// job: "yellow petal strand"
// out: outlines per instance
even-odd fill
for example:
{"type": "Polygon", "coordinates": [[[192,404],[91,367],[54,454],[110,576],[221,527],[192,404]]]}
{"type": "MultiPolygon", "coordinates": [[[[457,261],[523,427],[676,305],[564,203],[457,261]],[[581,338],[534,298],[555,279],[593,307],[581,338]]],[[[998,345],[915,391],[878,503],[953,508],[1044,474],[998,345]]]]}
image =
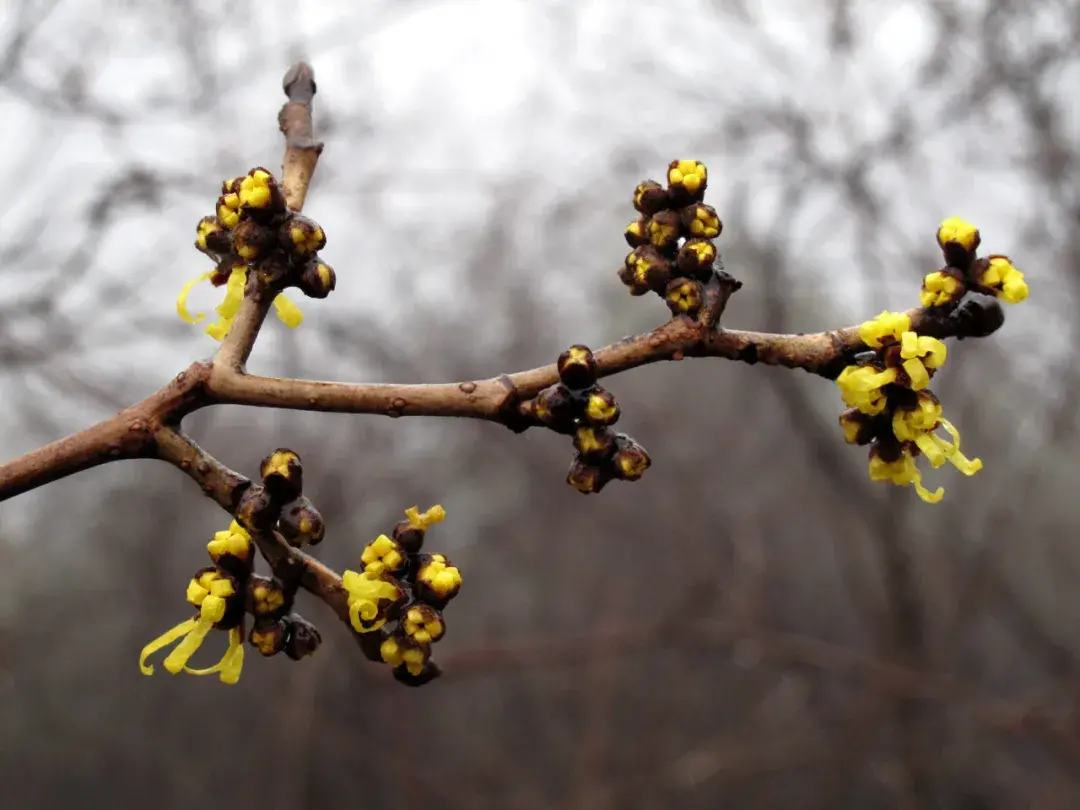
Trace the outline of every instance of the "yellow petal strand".
{"type": "Polygon", "coordinates": [[[442,506],[437,504],[426,510],[423,514],[419,512],[418,507],[414,506],[405,510],[405,514],[412,528],[417,529],[425,530],[432,525],[442,522],[446,516],[445,510],[442,506]]]}
{"type": "Polygon", "coordinates": [[[932,494],[922,483],[922,477],[913,457],[907,456],[905,466],[908,479],[914,486],[918,495],[924,502],[931,503],[937,503],[943,498],[944,492],[944,488],[939,486],[932,494]]]}
{"type": "Polygon", "coordinates": [[[240,628],[233,628],[230,632],[230,647],[226,654],[226,659],[220,675],[220,682],[228,684],[234,684],[238,682],[242,669],[244,658],[243,633],[240,628]]]}
{"type": "Polygon", "coordinates": [[[350,623],[357,632],[363,633],[370,632],[376,628],[365,626],[365,622],[371,621],[377,614],[377,608],[374,603],[369,600],[351,599],[348,601],[349,607],[349,611],[350,623]]]}
{"type": "Polygon", "coordinates": [[[244,291],[247,279],[247,266],[240,266],[233,269],[226,285],[226,297],[216,308],[217,313],[224,318],[233,318],[237,313],[244,296],[244,291]]]}
{"type": "Polygon", "coordinates": [[[953,452],[959,452],[960,448],[960,436],[959,432],[949,420],[943,418],[939,420],[942,427],[943,427],[953,440],[951,448],[953,452]]]}
{"type": "Polygon", "coordinates": [[[221,682],[231,684],[238,682],[243,663],[244,652],[243,645],[243,634],[241,628],[237,627],[229,630],[229,646],[220,661],[216,664],[210,667],[202,669],[192,669],[185,666],[183,671],[188,674],[200,676],[219,673],[221,682]]]}
{"type": "Polygon", "coordinates": [[[973,475],[982,469],[984,463],[979,459],[969,459],[960,452],[960,435],[956,428],[947,420],[941,419],[942,425],[953,439],[954,443],[947,452],[948,461],[962,473],[969,476],[973,475]]]}
{"type": "Polygon", "coordinates": [[[917,475],[913,480],[914,486],[918,495],[924,502],[931,503],[937,503],[943,498],[944,492],[943,487],[939,487],[932,493],[921,484],[921,475],[917,475]]]}
{"type": "Polygon", "coordinates": [[[243,300],[247,277],[247,266],[240,266],[233,269],[226,285],[226,297],[216,308],[219,318],[218,322],[207,327],[205,331],[209,335],[219,341],[224,339],[228,332],[243,300]]]}
{"type": "Polygon", "coordinates": [[[145,675],[152,675],[154,670],[153,666],[146,664],[147,658],[193,630],[197,625],[197,620],[192,618],[175,626],[158,637],[145,646],[140,653],[139,662],[140,671],[145,675]]]}
{"type": "Polygon", "coordinates": [[[901,334],[901,357],[906,359],[916,357],[918,349],[918,336],[915,332],[907,331],[901,334]]]}
{"type": "Polygon", "coordinates": [[[365,626],[366,623],[374,621],[379,615],[378,605],[379,599],[394,599],[398,593],[397,587],[391,583],[347,569],[343,574],[342,583],[348,593],[347,602],[349,606],[350,623],[357,632],[364,633],[373,631],[385,623],[385,618],[373,626],[365,626]]]}
{"type": "Polygon", "coordinates": [[[935,338],[924,336],[920,336],[918,341],[919,347],[919,354],[926,359],[926,364],[933,368],[939,368],[944,365],[947,357],[947,348],[946,344],[935,338]]]}
{"type": "Polygon", "coordinates": [[[227,334],[231,325],[231,319],[226,320],[222,319],[206,328],[206,334],[218,341],[222,341],[227,334]]]}
{"type": "Polygon", "coordinates": [[[928,386],[930,379],[927,371],[921,360],[913,358],[904,361],[902,365],[911,380],[911,390],[918,391],[923,389],[928,386]]]}
{"type": "Polygon", "coordinates": [[[299,307],[283,294],[279,294],[274,300],[274,305],[278,319],[290,328],[295,328],[300,325],[303,319],[303,314],[299,307]]]}
{"type": "Polygon", "coordinates": [[[205,315],[200,313],[194,317],[187,308],[187,298],[193,288],[198,284],[209,279],[213,276],[213,272],[209,272],[201,275],[185,284],[180,293],[177,300],[177,312],[180,318],[186,322],[192,324],[198,323],[204,319],[205,315]]]}
{"type": "Polygon", "coordinates": [[[916,435],[914,439],[916,444],[929,461],[934,469],[943,465],[946,460],[946,452],[941,445],[944,444],[948,445],[930,433],[922,432],[916,435]]]}
{"type": "Polygon", "coordinates": [[[183,670],[191,656],[198,650],[213,625],[209,622],[200,619],[195,622],[195,626],[174,649],[163,662],[164,668],[172,674],[176,674],[183,670]]]}

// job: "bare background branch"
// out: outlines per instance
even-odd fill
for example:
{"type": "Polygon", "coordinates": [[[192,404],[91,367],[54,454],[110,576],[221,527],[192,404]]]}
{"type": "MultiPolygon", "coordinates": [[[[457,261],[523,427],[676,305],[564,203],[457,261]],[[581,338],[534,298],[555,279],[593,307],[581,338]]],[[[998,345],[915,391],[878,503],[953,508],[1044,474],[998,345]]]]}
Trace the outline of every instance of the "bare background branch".
{"type": "Polygon", "coordinates": [[[158,462],[134,461],[62,481],[0,507],[0,769],[6,807],[48,808],[227,803],[236,808],[319,807],[345,800],[375,807],[657,808],[1073,808],[1080,802],[1077,678],[1077,372],[1072,356],[1080,263],[1077,122],[1072,114],[1080,17],[1074,2],[806,0],[624,3],[609,2],[331,2],[304,16],[285,3],[20,2],[0,13],[0,174],[6,193],[0,207],[0,452],[10,458],[156,391],[168,373],[212,352],[211,340],[173,317],[180,284],[206,267],[189,243],[222,178],[280,159],[276,115],[282,67],[303,56],[320,77],[316,126],[326,148],[304,210],[326,227],[339,290],[325,302],[303,301],[308,320],[294,334],[269,323],[249,364],[252,373],[376,381],[456,381],[545,364],[571,341],[599,345],[655,325],[663,305],[629,298],[616,279],[632,185],[680,153],[706,161],[725,232],[717,244],[745,286],[724,314],[730,327],[809,332],[915,302],[919,277],[937,265],[934,226],[953,213],[979,224],[987,249],[1013,254],[1034,292],[993,339],[957,345],[936,388],[984,472],[946,479],[947,500],[933,508],[865,481],[865,456],[840,442],[835,388],[806,374],[735,364],[662,364],[611,381],[629,429],[655,459],[645,479],[584,499],[562,482],[571,452],[566,439],[537,431],[516,437],[498,426],[224,408],[192,415],[186,429],[226,464],[250,476],[266,451],[287,444],[304,455],[306,485],[331,527],[320,557],[340,570],[412,503],[443,502],[450,517],[431,534],[466,574],[439,657],[448,675],[423,690],[404,690],[332,630],[319,657],[300,663],[250,661],[239,686],[137,673],[139,647],[184,613],[183,587],[222,515],[189,481],[158,462]]]}

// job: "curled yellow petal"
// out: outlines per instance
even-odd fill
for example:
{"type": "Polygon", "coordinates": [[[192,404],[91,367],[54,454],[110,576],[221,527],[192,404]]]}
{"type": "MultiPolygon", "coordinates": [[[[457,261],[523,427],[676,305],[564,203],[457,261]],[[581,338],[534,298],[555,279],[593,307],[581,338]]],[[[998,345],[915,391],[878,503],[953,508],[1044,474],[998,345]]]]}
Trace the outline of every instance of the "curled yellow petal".
{"type": "Polygon", "coordinates": [[[362,574],[355,571],[348,570],[343,573],[342,584],[348,594],[347,599],[350,612],[350,623],[357,632],[364,633],[373,631],[383,624],[384,620],[375,625],[370,624],[378,617],[379,611],[378,604],[380,600],[391,600],[397,597],[399,589],[392,583],[367,574],[362,574]]]}
{"type": "Polygon", "coordinates": [[[868,346],[879,349],[882,345],[882,338],[888,338],[895,340],[900,339],[902,334],[910,330],[910,319],[908,315],[902,312],[897,313],[884,311],[873,319],[860,324],[860,337],[868,346]]]}
{"type": "Polygon", "coordinates": [[[941,424],[954,440],[946,452],[947,459],[962,473],[968,476],[973,475],[982,469],[983,465],[980,459],[969,459],[960,452],[960,433],[948,420],[942,419],[941,424]]]}
{"type": "Polygon", "coordinates": [[[216,312],[225,319],[235,317],[241,305],[247,280],[247,265],[242,265],[234,268],[231,272],[226,285],[226,297],[216,308],[216,312]]]}
{"type": "Polygon", "coordinates": [[[929,385],[930,378],[926,368],[921,360],[916,358],[912,358],[904,361],[902,367],[909,377],[911,381],[911,390],[918,391],[924,389],[929,385]]]}
{"type": "Polygon", "coordinates": [[[177,625],[164,633],[146,645],[140,653],[139,662],[140,671],[145,675],[152,675],[154,670],[153,666],[146,663],[148,657],[191,632],[197,625],[197,619],[191,618],[177,625]]]}
{"type": "Polygon", "coordinates": [[[349,611],[350,623],[357,632],[366,633],[376,631],[385,624],[385,618],[377,622],[374,621],[378,615],[377,605],[369,600],[351,600],[349,604],[349,611]]]}
{"type": "Polygon", "coordinates": [[[425,530],[435,524],[443,521],[446,516],[445,510],[442,506],[437,504],[428,509],[424,513],[420,513],[416,505],[405,510],[405,514],[412,529],[425,530]]]}
{"type": "Polygon", "coordinates": [[[223,340],[230,328],[243,300],[247,277],[247,265],[236,266],[232,271],[226,285],[226,294],[224,300],[215,308],[220,319],[215,323],[206,327],[206,333],[218,341],[223,340]]]}
{"type": "Polygon", "coordinates": [[[916,357],[918,346],[918,336],[915,332],[909,331],[904,331],[901,336],[901,357],[906,358],[911,358],[916,357]]]}
{"type": "Polygon", "coordinates": [[[946,452],[942,446],[943,442],[931,433],[925,432],[920,432],[913,438],[916,444],[929,461],[933,468],[937,468],[943,465],[946,460],[946,452]]]}
{"type": "Polygon", "coordinates": [[[869,473],[871,480],[880,481],[888,481],[895,485],[900,486],[914,485],[917,493],[921,499],[929,503],[935,503],[941,500],[944,494],[944,489],[940,486],[935,492],[931,492],[922,485],[922,479],[913,457],[905,452],[902,457],[894,461],[887,462],[875,455],[870,456],[869,473]]]}
{"type": "Polygon", "coordinates": [[[214,275],[212,271],[201,275],[185,284],[181,290],[177,300],[177,312],[180,318],[186,322],[192,324],[198,323],[204,319],[205,315],[201,313],[197,315],[193,316],[187,308],[187,298],[193,288],[198,284],[208,280],[214,275]]]}
{"type": "Polygon", "coordinates": [[[239,626],[229,630],[229,646],[218,663],[210,667],[201,669],[192,669],[185,666],[184,673],[201,676],[217,673],[220,673],[219,679],[222,683],[231,684],[238,682],[242,668],[244,656],[243,637],[243,630],[239,626]]]}
{"type": "Polygon", "coordinates": [[[283,294],[279,294],[274,300],[274,305],[278,319],[290,328],[295,328],[300,325],[304,317],[300,308],[283,294]]]}
{"type": "Polygon", "coordinates": [[[932,494],[921,482],[921,476],[917,471],[912,481],[918,495],[924,502],[931,503],[936,503],[940,502],[944,494],[944,488],[939,486],[932,494]]]}

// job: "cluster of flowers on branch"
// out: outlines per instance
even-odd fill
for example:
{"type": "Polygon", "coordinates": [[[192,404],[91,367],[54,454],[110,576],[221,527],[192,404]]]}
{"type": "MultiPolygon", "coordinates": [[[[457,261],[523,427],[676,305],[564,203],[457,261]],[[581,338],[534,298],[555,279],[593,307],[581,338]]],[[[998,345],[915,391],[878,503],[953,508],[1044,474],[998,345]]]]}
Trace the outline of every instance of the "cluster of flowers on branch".
{"type": "Polygon", "coordinates": [[[237,683],[243,665],[245,628],[248,615],[254,620],[247,641],[265,657],[283,652],[294,661],[313,654],[322,641],[317,628],[292,610],[299,583],[298,576],[285,581],[255,574],[253,534],[277,530],[294,546],[319,543],[325,534],[322,517],[302,492],[302,466],[299,456],[289,449],[278,449],[261,463],[262,484],[250,484],[241,497],[235,519],[227,529],[216,533],[206,547],[213,565],[197,571],[187,586],[187,599],[199,612],[149,643],[140,653],[139,666],[144,675],[152,675],[153,667],[146,662],[151,655],[179,640],[162,664],[171,675],[181,672],[197,675],[218,673],[222,683],[237,683]],[[229,632],[228,649],[216,665],[203,669],[192,669],[187,665],[212,629],[229,632]]]}
{"type": "MultiPolygon", "coordinates": [[[[941,486],[932,492],[923,485],[917,459],[924,456],[935,469],[949,462],[965,475],[973,475],[983,467],[980,459],[968,459],[960,450],[960,433],[943,415],[941,403],[929,388],[931,378],[944,365],[947,355],[946,345],[936,338],[913,331],[909,315],[887,311],[860,325],[860,337],[870,350],[857,356],[855,363],[844,368],[836,381],[848,410],[840,415],[840,424],[848,443],[869,446],[869,478],[902,486],[913,485],[920,498],[934,504],[945,495],[941,486]],[[950,436],[948,441],[937,433],[941,428],[950,436]]],[[[947,313],[957,309],[967,292],[990,294],[1011,304],[1026,300],[1029,291],[1022,273],[1004,256],[976,257],[981,235],[974,226],[956,217],[943,221],[936,236],[948,265],[925,276],[920,296],[923,307],[947,313]]]]}
{"type": "Polygon", "coordinates": [[[364,653],[370,660],[389,664],[397,681],[417,687],[429,682],[441,673],[432,658],[432,645],[444,637],[446,627],[442,611],[461,589],[462,579],[459,569],[443,554],[422,553],[427,529],[445,518],[445,510],[438,504],[422,513],[415,507],[406,510],[406,519],[395,525],[391,536],[381,535],[365,547],[361,558],[362,570],[345,570],[341,583],[348,595],[349,619],[364,653]]]}
{"type": "MultiPolygon", "coordinates": [[[[288,209],[277,181],[267,169],[254,168],[245,176],[224,181],[214,215],[205,217],[198,223],[195,247],[215,261],[215,269],[185,284],[177,301],[178,315],[188,323],[202,322],[204,314],[192,315],[187,308],[188,295],[196,284],[208,280],[216,287],[225,286],[225,299],[215,308],[219,319],[206,327],[206,334],[221,341],[229,331],[249,284],[257,281],[279,290],[293,285],[311,298],[325,298],[336,287],[335,271],[320,259],[318,252],[326,245],[324,230],[311,219],[288,209]]],[[[298,327],[303,317],[298,307],[282,294],[276,293],[273,302],[278,318],[290,327],[298,327]]]]}
{"type": "Polygon", "coordinates": [[[625,238],[632,248],[617,275],[632,295],[639,296],[651,291],[662,297],[674,315],[696,316],[704,304],[704,285],[713,277],[718,260],[718,252],[713,240],[721,233],[722,223],[715,209],[703,202],[707,184],[707,169],[703,163],[692,160],[675,160],[669,164],[666,188],[651,179],[636,186],[633,197],[634,206],[641,216],[625,229],[625,238]]]}
{"type": "MultiPolygon", "coordinates": [[[[207,547],[213,565],[196,572],[189,584],[186,598],[198,611],[145,646],[138,662],[142,672],[150,676],[155,668],[146,662],[153,654],[175,643],[162,665],[168,672],[201,675],[218,673],[223,683],[237,683],[243,665],[246,624],[252,618],[247,642],[267,658],[282,652],[295,661],[314,653],[322,641],[317,629],[292,609],[310,558],[294,553],[271,552],[267,558],[280,576],[262,576],[254,572],[254,551],[265,539],[272,550],[315,546],[324,539],[325,525],[321,514],[302,492],[303,468],[297,453],[281,448],[264,459],[260,468],[262,483],[247,485],[237,507],[236,518],[227,530],[217,532],[207,547]],[[229,644],[219,663],[197,670],[187,665],[212,630],[228,631],[229,644]]],[[[389,536],[381,535],[363,549],[360,571],[346,570],[339,585],[328,588],[344,596],[349,621],[367,658],[390,664],[396,679],[411,686],[426,684],[441,673],[431,658],[431,646],[446,634],[442,612],[462,586],[461,572],[444,555],[421,552],[428,527],[445,519],[445,510],[438,504],[423,513],[411,506],[389,536]]]]}

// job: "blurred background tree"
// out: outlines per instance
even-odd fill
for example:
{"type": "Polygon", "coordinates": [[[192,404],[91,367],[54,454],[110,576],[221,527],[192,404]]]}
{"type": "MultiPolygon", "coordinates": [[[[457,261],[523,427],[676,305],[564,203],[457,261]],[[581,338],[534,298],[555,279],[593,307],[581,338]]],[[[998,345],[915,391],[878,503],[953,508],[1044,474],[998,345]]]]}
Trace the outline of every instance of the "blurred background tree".
{"type": "Polygon", "coordinates": [[[342,569],[409,504],[444,503],[450,518],[434,531],[467,578],[439,656],[448,674],[425,690],[403,690],[331,626],[321,655],[293,666],[253,661],[235,689],[208,679],[141,678],[134,663],[140,646],[183,613],[182,587],[224,516],[176,471],[146,460],[85,473],[0,505],[0,772],[5,807],[313,808],[344,800],[370,807],[661,808],[1075,808],[1080,802],[1080,736],[1075,715],[1079,555],[1075,547],[1079,370],[1072,360],[1080,279],[1080,122],[1075,113],[1080,7],[1075,2],[818,0],[619,2],[610,0],[247,3],[12,0],[0,9],[0,274],[0,453],[9,458],[117,411],[214,346],[173,314],[179,285],[204,268],[190,241],[222,178],[280,159],[275,119],[281,70],[302,54],[320,77],[315,121],[327,146],[305,210],[326,228],[339,291],[325,302],[304,302],[308,320],[296,333],[269,325],[251,362],[262,373],[370,381],[454,381],[548,363],[571,341],[600,345],[666,318],[659,301],[630,299],[616,279],[633,185],[682,155],[708,163],[726,267],[746,284],[725,315],[728,326],[783,331],[820,330],[914,304],[921,275],[937,266],[934,227],[953,213],[979,224],[986,245],[1010,254],[1028,274],[1034,295],[991,340],[956,345],[937,389],[985,470],[972,479],[949,476],[946,500],[935,508],[866,480],[864,452],[842,444],[835,386],[801,373],[708,360],[653,366],[611,380],[627,429],[651,451],[655,466],[643,480],[585,499],[564,484],[569,442],[538,430],[516,437],[496,425],[217,408],[189,418],[191,435],[231,466],[251,475],[267,450],[287,444],[305,457],[307,486],[331,527],[320,556],[342,569]]]}

